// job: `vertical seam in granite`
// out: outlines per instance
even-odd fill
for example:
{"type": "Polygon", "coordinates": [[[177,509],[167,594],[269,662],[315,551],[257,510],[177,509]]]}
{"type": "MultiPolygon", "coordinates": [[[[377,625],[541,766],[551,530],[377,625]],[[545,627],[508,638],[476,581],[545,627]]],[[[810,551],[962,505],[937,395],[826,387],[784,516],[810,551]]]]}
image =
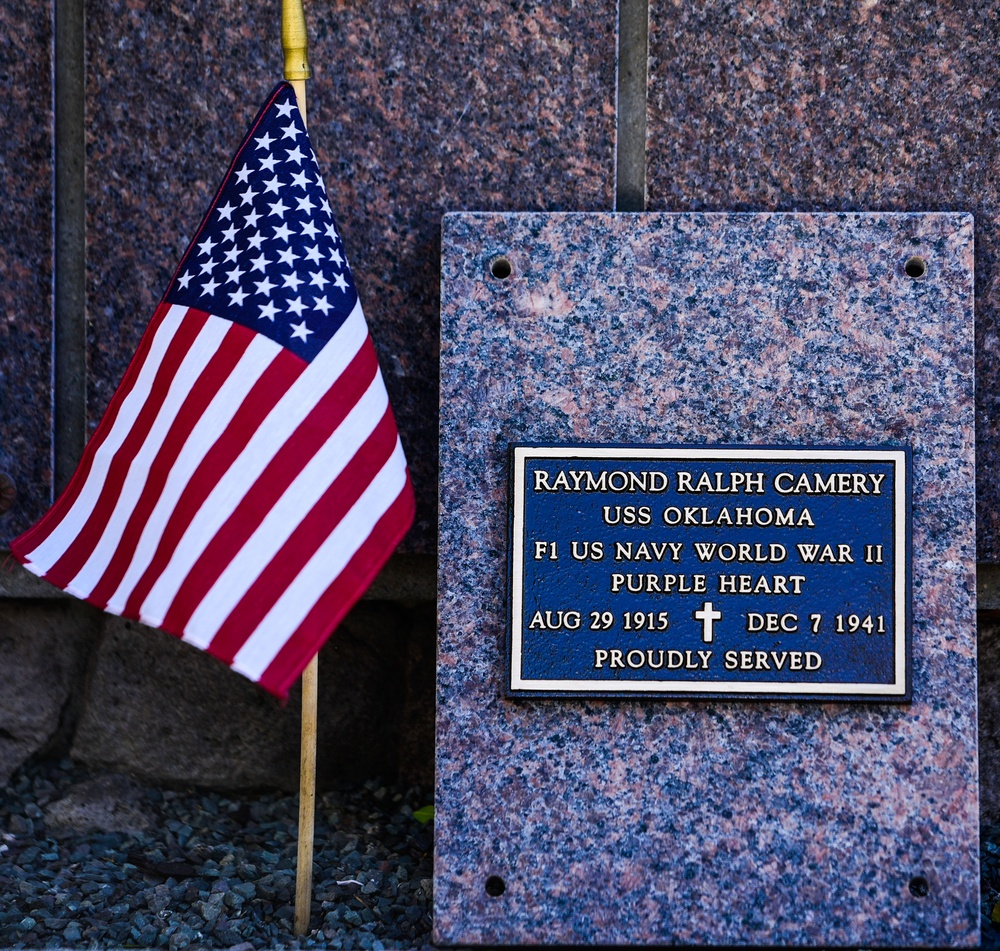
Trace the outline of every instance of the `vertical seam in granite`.
{"type": "Polygon", "coordinates": [[[86,438],[86,322],[85,299],[86,256],[85,191],[85,65],[83,0],[55,0],[53,40],[54,190],[53,215],[53,312],[52,407],[53,415],[52,454],[52,489],[57,493],[67,484],[81,455],[86,438]]]}
{"type": "Polygon", "coordinates": [[[648,0],[619,0],[617,66],[616,113],[615,211],[644,211],[646,200],[646,115],[648,36],[648,0]]]}

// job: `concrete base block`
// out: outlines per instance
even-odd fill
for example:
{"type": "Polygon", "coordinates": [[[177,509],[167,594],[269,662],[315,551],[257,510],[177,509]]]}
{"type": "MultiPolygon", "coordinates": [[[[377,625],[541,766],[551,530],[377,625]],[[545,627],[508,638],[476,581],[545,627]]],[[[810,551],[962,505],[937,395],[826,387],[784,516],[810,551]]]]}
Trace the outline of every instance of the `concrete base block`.
{"type": "Polygon", "coordinates": [[[29,758],[55,744],[72,728],[76,691],[83,680],[88,657],[100,622],[97,611],[67,602],[38,603],[0,603],[0,784],[6,783],[14,772],[29,758]]]}
{"type": "MultiPolygon", "coordinates": [[[[86,703],[72,748],[74,758],[92,767],[122,773],[152,784],[195,785],[232,790],[266,786],[292,790],[298,787],[300,697],[297,686],[285,706],[204,653],[164,633],[108,616],[95,662],[86,703]]],[[[322,786],[396,774],[412,619],[403,607],[370,601],[356,607],[320,653],[319,781],[322,786]]],[[[428,696],[428,722],[433,714],[428,696]]]]}

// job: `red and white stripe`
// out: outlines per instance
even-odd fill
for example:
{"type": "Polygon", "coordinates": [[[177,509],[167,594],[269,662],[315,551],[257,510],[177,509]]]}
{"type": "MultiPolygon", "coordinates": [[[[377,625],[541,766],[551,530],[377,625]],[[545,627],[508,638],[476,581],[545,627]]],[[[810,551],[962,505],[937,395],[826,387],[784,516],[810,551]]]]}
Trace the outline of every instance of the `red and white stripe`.
{"type": "Polygon", "coordinates": [[[307,363],[274,342],[239,325],[193,309],[163,303],[158,310],[71,483],[44,519],[12,544],[12,551],[30,571],[106,610],[158,626],[211,653],[281,697],[381,568],[413,521],[413,496],[406,463],[360,303],[313,362],[307,363]]]}

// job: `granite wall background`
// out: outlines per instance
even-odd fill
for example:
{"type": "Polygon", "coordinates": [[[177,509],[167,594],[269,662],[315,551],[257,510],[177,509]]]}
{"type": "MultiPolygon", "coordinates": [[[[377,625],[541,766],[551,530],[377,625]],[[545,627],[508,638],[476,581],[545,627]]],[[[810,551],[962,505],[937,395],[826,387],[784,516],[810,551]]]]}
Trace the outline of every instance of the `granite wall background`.
{"type": "MultiPolygon", "coordinates": [[[[489,0],[407,3],[397,0],[312,0],[306,4],[311,40],[310,129],[347,245],[413,470],[420,504],[416,527],[349,624],[350,664],[367,691],[361,709],[332,711],[321,732],[321,759],[349,763],[352,750],[370,750],[357,769],[429,780],[431,771],[437,458],[437,388],[440,216],[454,210],[612,210],[619,168],[644,169],[649,210],[959,210],[976,214],[978,497],[980,608],[999,608],[1000,500],[992,474],[1000,448],[1000,379],[995,368],[1000,281],[1000,161],[996,148],[1000,90],[988,80],[1000,36],[1000,2],[938,5],[750,0],[619,0],[632,21],[649,17],[648,82],[640,100],[617,78],[617,62],[647,61],[642,33],[619,34],[616,6],[489,0]],[[623,154],[615,121],[638,113],[648,120],[647,145],[623,154]]],[[[278,4],[251,7],[228,0],[207,4],[155,0],[30,0],[19,5],[1,0],[6,139],[0,146],[0,217],[0,471],[12,477],[18,495],[0,521],[0,547],[36,519],[50,501],[55,469],[71,465],[79,438],[95,426],[243,128],[280,72],[278,4]],[[53,177],[53,102],[71,105],[85,146],[59,152],[62,162],[86,160],[86,185],[56,196],[53,177]],[[50,76],[64,56],[68,22],[71,41],[86,41],[86,62],[54,92],[50,76]],[[86,265],[85,301],[52,300],[59,269],[86,265]],[[55,216],[56,198],[85,207],[85,235],[55,216]],[[87,336],[75,357],[67,332],[87,336]],[[56,374],[53,350],[73,371],[56,374]]],[[[150,709],[172,664],[196,670],[174,701],[177,720],[200,724],[219,703],[259,718],[260,698],[215,672],[211,661],[153,632],[130,630],[54,593],[8,563],[0,574],[0,696],[0,775],[41,750],[70,748],[86,761],[148,775],[149,760],[167,761],[190,733],[154,736],[142,756],[123,742],[110,701],[150,709]],[[27,709],[40,684],[51,685],[43,714],[27,709]]],[[[1000,795],[991,794],[991,763],[1000,763],[1000,696],[984,688],[981,706],[985,814],[1000,816],[1000,795]]],[[[294,700],[287,711],[269,710],[260,742],[283,746],[294,729],[294,700]]],[[[164,780],[218,779],[220,772],[190,756],[164,780]]],[[[983,626],[983,688],[995,678],[993,621],[983,626]]],[[[288,785],[287,767],[274,762],[264,779],[288,785]]],[[[336,683],[337,648],[330,645],[322,662],[336,683]]]]}
{"type": "Polygon", "coordinates": [[[0,121],[8,132],[0,142],[0,174],[3,183],[0,212],[4,224],[0,252],[0,545],[43,514],[49,503],[52,478],[51,402],[52,296],[53,123],[51,70],[52,16],[48,4],[9,4],[0,8],[0,54],[5,94],[0,104],[0,121]],[[5,506],[13,504],[8,514],[2,514],[5,506]]]}

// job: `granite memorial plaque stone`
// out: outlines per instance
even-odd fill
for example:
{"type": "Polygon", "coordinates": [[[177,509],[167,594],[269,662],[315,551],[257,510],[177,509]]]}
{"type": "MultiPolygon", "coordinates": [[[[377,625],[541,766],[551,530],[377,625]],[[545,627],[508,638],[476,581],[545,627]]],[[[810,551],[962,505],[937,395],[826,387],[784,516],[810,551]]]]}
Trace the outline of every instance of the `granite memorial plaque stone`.
{"type": "Polygon", "coordinates": [[[973,221],[967,214],[458,214],[445,217],[442,251],[441,438],[435,937],[441,944],[976,945],[979,918],[974,496],[973,221]]]}

